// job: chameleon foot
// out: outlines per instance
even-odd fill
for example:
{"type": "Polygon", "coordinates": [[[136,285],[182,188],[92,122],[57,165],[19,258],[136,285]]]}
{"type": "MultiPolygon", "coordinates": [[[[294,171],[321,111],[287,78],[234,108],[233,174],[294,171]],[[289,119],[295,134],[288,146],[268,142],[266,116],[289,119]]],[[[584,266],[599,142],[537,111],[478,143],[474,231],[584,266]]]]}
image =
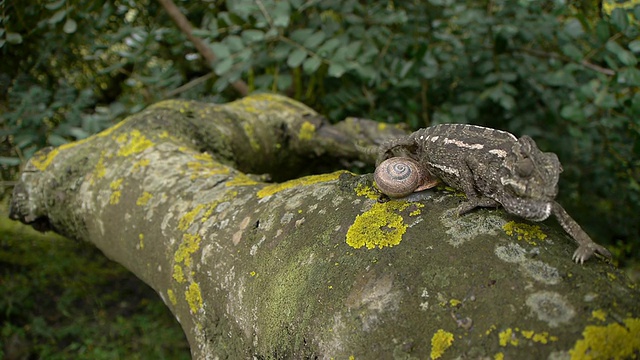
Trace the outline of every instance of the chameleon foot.
{"type": "Polygon", "coordinates": [[[577,263],[582,264],[592,256],[596,253],[601,255],[609,259],[611,258],[611,253],[607,249],[602,246],[595,243],[590,243],[592,244],[580,245],[574,253],[571,259],[577,263]]]}

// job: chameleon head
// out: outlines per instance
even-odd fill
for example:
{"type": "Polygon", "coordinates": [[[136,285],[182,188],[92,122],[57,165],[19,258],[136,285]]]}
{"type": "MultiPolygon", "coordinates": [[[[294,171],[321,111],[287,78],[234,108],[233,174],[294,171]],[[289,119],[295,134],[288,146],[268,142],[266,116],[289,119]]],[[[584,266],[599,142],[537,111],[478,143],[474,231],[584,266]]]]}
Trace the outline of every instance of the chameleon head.
{"type": "Polygon", "coordinates": [[[523,136],[513,145],[512,150],[506,158],[502,167],[500,180],[506,191],[519,198],[523,199],[527,199],[546,204],[554,200],[558,192],[558,182],[562,167],[555,153],[543,152],[538,148],[534,140],[527,136],[523,136]]]}

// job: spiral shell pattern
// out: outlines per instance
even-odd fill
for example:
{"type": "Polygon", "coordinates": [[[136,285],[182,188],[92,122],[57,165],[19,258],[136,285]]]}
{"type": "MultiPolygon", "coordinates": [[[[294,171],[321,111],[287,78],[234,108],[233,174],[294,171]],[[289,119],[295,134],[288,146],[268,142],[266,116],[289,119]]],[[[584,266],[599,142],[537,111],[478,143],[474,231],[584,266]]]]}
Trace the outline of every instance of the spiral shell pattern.
{"type": "Polygon", "coordinates": [[[421,184],[425,177],[425,173],[421,165],[416,161],[410,158],[402,157],[394,157],[381,162],[375,170],[374,179],[379,190],[386,195],[393,198],[405,197],[415,191],[421,184]]]}

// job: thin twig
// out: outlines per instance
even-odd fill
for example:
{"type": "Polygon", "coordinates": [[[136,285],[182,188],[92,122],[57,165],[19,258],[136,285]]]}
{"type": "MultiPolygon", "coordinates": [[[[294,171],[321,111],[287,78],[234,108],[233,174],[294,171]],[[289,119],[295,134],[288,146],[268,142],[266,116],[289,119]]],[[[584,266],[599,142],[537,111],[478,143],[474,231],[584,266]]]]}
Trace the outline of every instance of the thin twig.
{"type": "MultiPolygon", "coordinates": [[[[199,38],[193,35],[193,27],[188,20],[172,0],[158,0],[178,27],[187,37],[193,44],[197,50],[204,58],[209,66],[212,66],[217,57],[207,45],[199,38]]],[[[249,93],[247,84],[243,80],[238,80],[230,84],[241,96],[245,96],[249,93]]]]}
{"type": "MultiPolygon", "coordinates": [[[[529,48],[518,48],[516,50],[528,53],[535,56],[546,58],[553,58],[558,59],[569,62],[574,61],[569,58],[555,53],[551,53],[529,48]]],[[[614,70],[608,69],[595,64],[591,63],[586,60],[581,60],[580,64],[592,70],[599,72],[608,76],[613,76],[616,74],[614,70]]]]}
{"type": "Polygon", "coordinates": [[[204,75],[194,79],[183,85],[166,93],[164,98],[171,98],[200,84],[208,80],[214,76],[214,72],[211,72],[204,75]]]}

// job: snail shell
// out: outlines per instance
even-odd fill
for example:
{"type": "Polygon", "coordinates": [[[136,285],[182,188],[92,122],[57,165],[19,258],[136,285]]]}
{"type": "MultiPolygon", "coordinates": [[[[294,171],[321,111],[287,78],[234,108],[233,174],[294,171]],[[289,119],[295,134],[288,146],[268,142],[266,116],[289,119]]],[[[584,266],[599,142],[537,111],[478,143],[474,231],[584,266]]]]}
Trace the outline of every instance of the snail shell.
{"type": "Polygon", "coordinates": [[[397,198],[404,197],[416,191],[423,190],[436,185],[437,181],[429,180],[429,174],[420,163],[410,158],[404,157],[394,157],[384,161],[378,165],[374,173],[374,180],[379,190],[386,195],[392,198],[397,198]]]}

